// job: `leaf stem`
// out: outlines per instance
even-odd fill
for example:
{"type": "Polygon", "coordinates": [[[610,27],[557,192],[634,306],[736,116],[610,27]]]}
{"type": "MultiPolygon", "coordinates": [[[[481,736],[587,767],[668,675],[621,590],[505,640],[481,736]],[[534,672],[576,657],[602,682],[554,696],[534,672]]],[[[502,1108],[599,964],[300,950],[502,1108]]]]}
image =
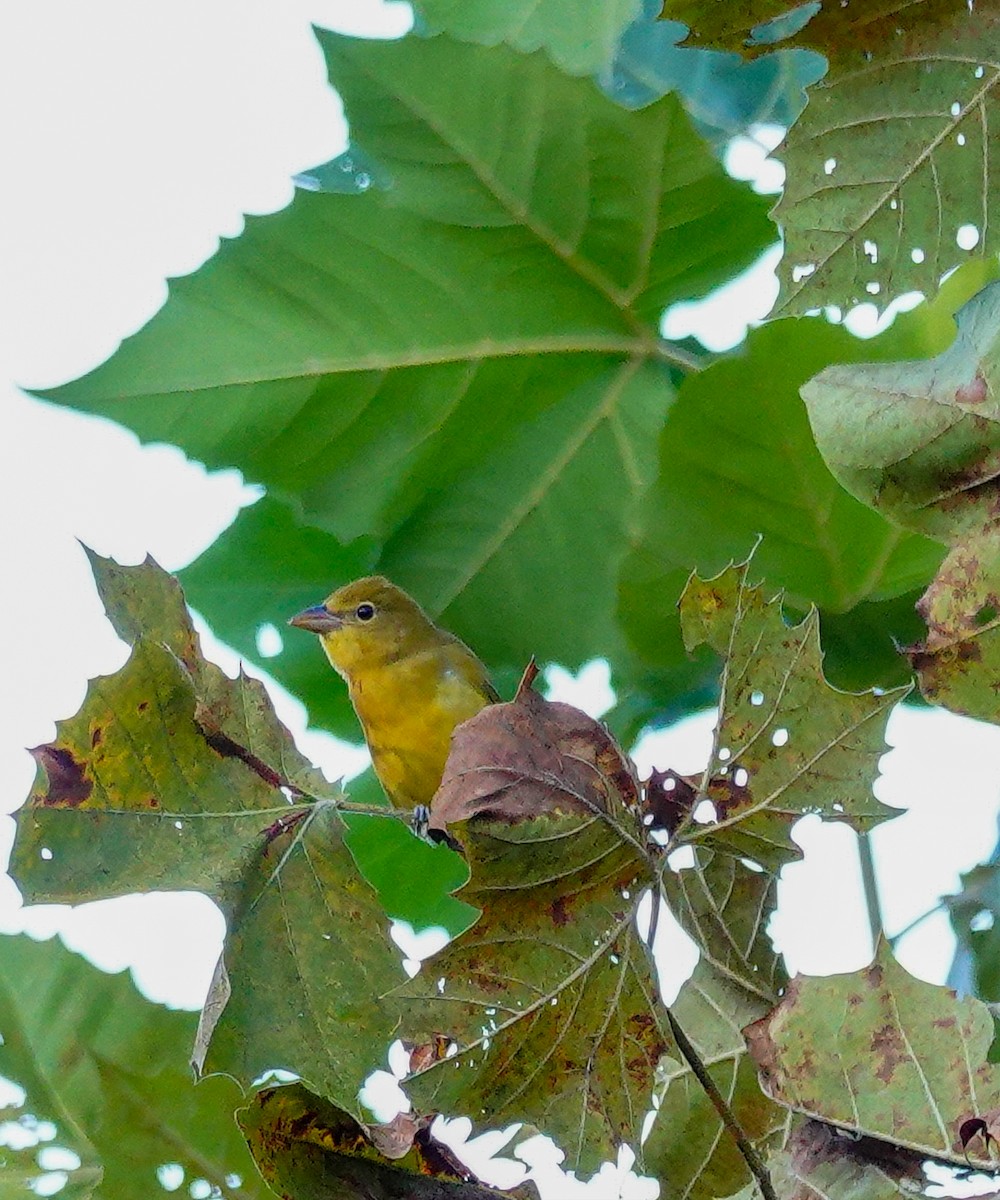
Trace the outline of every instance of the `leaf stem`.
{"type": "Polygon", "coordinates": [[[865,901],[874,952],[884,931],[884,919],[879,894],[871,842],[868,832],[860,832],[858,839],[858,848],[865,901]]]}
{"type": "Polygon", "coordinates": [[[694,1047],[687,1037],[669,1006],[665,1006],[666,1015],[676,1044],[713,1105],[720,1119],[733,1138],[750,1171],[758,1182],[764,1200],[778,1200],[768,1169],[752,1144],[729,1105],[718,1088],[694,1047]]]}
{"type": "MultiPolygon", "coordinates": [[[[723,1096],[695,1047],[688,1038],[669,1005],[664,1004],[664,1009],[675,1044],[705,1092],[716,1111],[722,1123],[733,1139],[747,1166],[759,1185],[763,1200],[778,1200],[768,1169],[749,1138],[729,1104],[723,1096]]],[[[665,902],[661,889],[657,887],[651,891],[652,909],[645,943],[652,958],[659,904],[665,902]]]]}
{"type": "Polygon", "coordinates": [[[946,906],[944,899],[939,899],[935,905],[914,918],[896,933],[887,939],[894,950],[900,940],[929,918],[944,910],[946,906]]]}

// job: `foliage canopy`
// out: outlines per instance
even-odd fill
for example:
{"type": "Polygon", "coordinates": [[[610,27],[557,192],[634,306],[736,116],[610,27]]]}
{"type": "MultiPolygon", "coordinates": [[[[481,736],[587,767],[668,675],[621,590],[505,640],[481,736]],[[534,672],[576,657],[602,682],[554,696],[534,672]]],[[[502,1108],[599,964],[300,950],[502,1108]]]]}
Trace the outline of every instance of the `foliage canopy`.
{"type": "MultiPolygon", "coordinates": [[[[0,938],[0,1070],[26,1093],[10,1110],[25,1140],[0,1159],[0,1195],[39,1178],[45,1130],[75,1158],[63,1195],[144,1196],[169,1162],[226,1196],[481,1198],[495,1194],[434,1137],[433,1114],[469,1114],[478,1129],[510,1124],[511,1150],[539,1130],[556,1138],[573,1170],[589,1173],[627,1143],[666,1197],[893,1197],[913,1189],[928,1156],[960,1168],[993,1166],[1000,1082],[991,1059],[1000,944],[972,936],[971,915],[999,907],[994,870],[984,866],[952,909],[975,958],[979,995],[963,998],[909,977],[883,942],[866,970],[828,980],[788,978],[767,934],[780,869],[798,855],[793,825],[807,813],[866,832],[896,814],[871,795],[889,713],[915,679],[927,701],[1000,721],[1000,539],[996,500],[1000,284],[995,284],[995,115],[1000,45],[997,5],[667,1],[665,5],[422,0],[415,33],[391,44],[316,32],[351,126],[352,150],[309,174],[288,210],[256,219],[195,275],[172,282],[166,307],[96,372],[46,394],[50,401],[118,419],[146,441],[168,440],[210,467],[236,467],[266,491],[177,582],[151,562],[131,568],[91,555],[98,590],[131,656],[35,754],[39,773],[19,818],[11,871],[29,902],[79,902],[141,890],[199,889],[226,914],[226,946],[201,1018],[161,1010],[57,947],[0,938]],[[255,678],[230,679],[202,656],[186,604],[250,660],[263,623],[277,625],[345,579],[377,568],[475,647],[510,700],[461,727],[431,817],[461,850],[419,839],[366,780],[334,786],[298,751],[255,678]],[[662,336],[664,312],[733,280],[779,238],[785,243],[775,315],[724,356],[662,336]],[[639,731],[717,702],[712,754],[696,778],[662,767],[640,781],[624,749],[639,731]],[[531,657],[576,668],[596,655],[610,663],[617,701],[605,728],[533,690],[531,657]],[[770,118],[784,123],[785,191],[775,207],[722,169],[724,145],[770,118]],[[701,960],[672,1005],[664,1005],[651,952],[650,893],[695,940],[701,960]],[[412,1112],[377,1126],[358,1096],[395,1039],[403,1044],[412,1112]],[[447,926],[452,942],[408,980],[388,933],[391,918],[447,926]],[[838,326],[839,312],[867,299],[881,309],[914,288],[928,299],[865,343],[838,326]]],[[[333,733],[358,736],[347,698],[308,639],[292,638],[267,668],[333,733]]]]}

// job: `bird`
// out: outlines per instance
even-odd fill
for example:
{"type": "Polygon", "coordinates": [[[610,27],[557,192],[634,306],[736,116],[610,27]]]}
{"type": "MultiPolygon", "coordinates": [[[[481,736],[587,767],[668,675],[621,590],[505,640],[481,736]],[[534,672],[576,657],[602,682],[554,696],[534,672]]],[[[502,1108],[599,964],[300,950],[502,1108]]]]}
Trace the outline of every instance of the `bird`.
{"type": "Polygon", "coordinates": [[[392,805],[425,811],[440,786],[454,728],[500,698],[481,660],[457,637],[433,623],[414,598],[384,577],[376,575],[352,581],[331,593],[322,603],[292,616],[288,624],[317,634],[329,662],[347,683],[351,701],[364,733],[375,772],[392,805]]]}

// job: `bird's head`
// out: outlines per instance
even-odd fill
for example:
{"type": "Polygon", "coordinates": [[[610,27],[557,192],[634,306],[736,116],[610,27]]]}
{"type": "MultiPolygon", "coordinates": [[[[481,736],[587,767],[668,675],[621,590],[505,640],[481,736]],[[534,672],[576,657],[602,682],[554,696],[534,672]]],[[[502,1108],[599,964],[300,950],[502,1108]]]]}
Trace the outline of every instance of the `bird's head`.
{"type": "Polygon", "coordinates": [[[334,591],[323,603],[306,609],[291,618],[289,624],[318,634],[331,664],[345,677],[352,678],[361,667],[389,661],[422,648],[422,644],[432,645],[442,636],[417,603],[405,592],[383,576],[370,576],[352,582],[334,591]]]}

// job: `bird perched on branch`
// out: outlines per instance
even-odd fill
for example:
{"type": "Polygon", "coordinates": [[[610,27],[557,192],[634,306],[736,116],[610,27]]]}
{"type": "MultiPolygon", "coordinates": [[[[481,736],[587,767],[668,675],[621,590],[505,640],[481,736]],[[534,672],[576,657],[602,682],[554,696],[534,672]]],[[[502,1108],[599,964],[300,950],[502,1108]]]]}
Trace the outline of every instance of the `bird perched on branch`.
{"type": "Polygon", "coordinates": [[[291,625],[316,633],[331,664],[347,682],[350,698],[362,726],[375,771],[392,804],[399,806],[429,805],[441,782],[453,728],[499,698],[482,663],[460,639],[435,625],[412,597],[383,577],[373,576],[354,581],[333,592],[322,604],[304,610],[289,620],[291,625]]]}

